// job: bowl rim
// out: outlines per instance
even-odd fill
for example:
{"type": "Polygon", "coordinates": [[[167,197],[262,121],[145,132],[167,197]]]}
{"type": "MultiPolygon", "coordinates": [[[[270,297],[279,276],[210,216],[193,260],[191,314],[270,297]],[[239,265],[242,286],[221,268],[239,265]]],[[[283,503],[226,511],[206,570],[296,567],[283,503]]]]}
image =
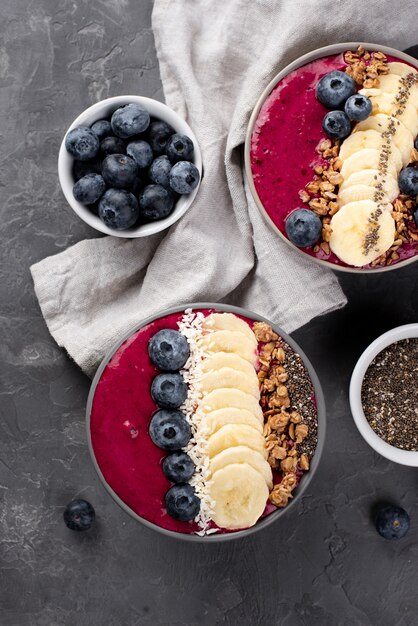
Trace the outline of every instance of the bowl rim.
{"type": "Polygon", "coordinates": [[[377,452],[382,456],[396,463],[408,466],[418,467],[418,451],[409,451],[398,448],[389,444],[377,435],[368,422],[364,413],[361,398],[361,392],[364,376],[369,366],[375,357],[385,348],[394,343],[403,339],[414,338],[418,338],[418,323],[412,323],[393,328],[376,338],[363,352],[360,356],[354,368],[351,378],[349,388],[349,399],[350,407],[353,419],[360,433],[366,442],[377,452]]]}
{"type": "Polygon", "coordinates": [[[179,220],[188,211],[200,189],[203,169],[201,148],[195,134],[186,121],[173,109],[164,103],[149,97],[134,95],[123,95],[109,97],[93,104],[82,111],[67,128],[62,139],[58,155],[58,175],[61,188],[65,198],[72,209],[84,222],[97,231],[107,235],[125,239],[132,239],[151,236],[168,228],[179,220]],[[167,116],[173,119],[169,122],[176,132],[187,134],[193,142],[194,146],[193,162],[199,171],[200,179],[198,184],[191,194],[182,196],[176,202],[173,212],[166,218],[142,225],[133,230],[118,230],[109,228],[83,204],[74,199],[72,192],[72,187],[74,183],[72,172],[72,167],[74,159],[67,151],[65,147],[65,140],[68,132],[77,126],[94,123],[85,121],[97,112],[98,120],[105,109],[113,108],[130,103],[140,103],[148,109],[156,109],[158,113],[150,113],[151,117],[160,117],[163,121],[167,121],[167,116]],[[142,226],[146,226],[150,232],[141,231],[142,226]],[[178,210],[177,204],[182,203],[178,210]],[[176,124],[172,123],[174,118],[176,124]]]}
{"type": "Polygon", "coordinates": [[[321,57],[340,53],[351,49],[356,50],[359,45],[370,50],[379,51],[407,62],[418,69],[418,60],[403,52],[388,46],[365,42],[345,42],[336,44],[331,44],[311,51],[297,58],[279,71],[267,85],[258,99],[252,111],[247,128],[244,146],[244,166],[245,176],[252,196],[258,209],[268,225],[277,234],[293,249],[303,256],[329,269],[342,272],[360,274],[375,274],[395,270],[418,261],[418,254],[408,259],[402,260],[395,264],[383,267],[368,268],[364,269],[351,266],[340,266],[333,263],[307,254],[287,239],[270,217],[263,205],[259,197],[254,183],[251,166],[251,139],[258,116],[261,108],[273,89],[286,75],[304,65],[321,57]]]}
{"type": "Polygon", "coordinates": [[[148,316],[137,324],[119,340],[115,344],[104,357],[92,381],[88,397],[86,409],[86,423],[88,447],[96,471],[102,483],[108,492],[120,507],[132,517],[146,526],[166,536],[196,543],[215,543],[237,539],[250,535],[268,526],[284,515],[291,509],[304,493],[317,470],[323,451],[326,433],[326,405],[321,385],[315,370],[306,355],[292,338],[278,326],[272,323],[264,317],[246,309],[231,305],[221,303],[205,302],[198,302],[174,306],[163,310],[155,314],[148,316]],[[267,516],[250,528],[225,534],[216,534],[201,536],[177,532],[162,528],[138,515],[121,499],[104,478],[94,453],[90,428],[90,417],[94,398],[95,390],[103,372],[109,361],[122,344],[133,334],[146,325],[162,317],[176,313],[184,312],[188,308],[193,310],[200,309],[214,309],[221,312],[229,312],[244,316],[255,321],[263,321],[269,323],[272,327],[292,348],[302,359],[314,387],[317,411],[318,425],[318,441],[309,469],[300,482],[295,496],[285,508],[278,509],[267,516]]]}

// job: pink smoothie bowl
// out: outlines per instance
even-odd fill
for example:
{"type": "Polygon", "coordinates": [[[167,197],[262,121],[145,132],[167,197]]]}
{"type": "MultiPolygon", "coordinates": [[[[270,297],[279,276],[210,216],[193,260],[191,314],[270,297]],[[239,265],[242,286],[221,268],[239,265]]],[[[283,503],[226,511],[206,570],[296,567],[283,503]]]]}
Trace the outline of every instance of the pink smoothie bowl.
{"type": "Polygon", "coordinates": [[[344,63],[343,53],[349,50],[356,51],[360,44],[367,51],[382,51],[390,61],[400,61],[418,69],[418,61],[405,53],[386,46],[360,42],[349,42],[336,44],[314,50],[295,60],[279,72],[266,87],[255,105],[248,125],[244,150],[245,175],[255,203],[268,225],[294,250],[315,262],[334,270],[358,274],[390,271],[418,261],[418,243],[405,243],[397,251],[400,257],[391,264],[359,267],[348,266],[332,253],[327,254],[321,249],[315,252],[313,248],[298,248],[288,240],[285,229],[285,220],[292,210],[303,206],[298,194],[313,177],[313,165],[321,164],[321,158],[316,151],[316,145],[327,136],[322,130],[322,119],[326,110],[315,98],[315,86],[321,76],[334,69],[343,69],[344,63]]]}

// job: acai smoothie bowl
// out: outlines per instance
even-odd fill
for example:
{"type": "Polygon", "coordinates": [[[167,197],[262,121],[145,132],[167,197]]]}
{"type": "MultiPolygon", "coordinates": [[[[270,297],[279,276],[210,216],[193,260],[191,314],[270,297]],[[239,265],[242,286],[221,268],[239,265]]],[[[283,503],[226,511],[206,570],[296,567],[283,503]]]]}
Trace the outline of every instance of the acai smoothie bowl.
{"type": "Polygon", "coordinates": [[[260,211],[270,226],[295,249],[332,269],[351,272],[378,272],[398,268],[418,259],[418,60],[397,50],[373,44],[343,43],[322,48],[307,54],[283,69],[266,88],[251,116],[245,144],[245,170],[251,192],[260,211]]]}
{"type": "Polygon", "coordinates": [[[319,381],[309,361],[294,341],[279,328],[258,315],[232,306],[198,302],[171,309],[143,321],[116,345],[102,362],[92,384],[87,407],[87,431],[90,450],[98,474],[113,498],[132,516],[144,524],[169,536],[203,542],[225,540],[243,536],[268,525],[286,512],[306,489],[318,465],[325,436],[325,405],[319,381]]]}

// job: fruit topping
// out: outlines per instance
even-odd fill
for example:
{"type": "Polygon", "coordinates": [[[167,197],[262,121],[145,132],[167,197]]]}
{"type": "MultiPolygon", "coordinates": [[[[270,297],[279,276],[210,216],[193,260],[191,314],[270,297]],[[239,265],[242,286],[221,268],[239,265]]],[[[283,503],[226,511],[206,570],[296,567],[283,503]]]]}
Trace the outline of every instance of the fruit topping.
{"type": "Polygon", "coordinates": [[[400,173],[398,177],[398,182],[401,193],[406,194],[404,195],[414,196],[418,195],[418,168],[411,166],[403,169],[400,173]]]}
{"type": "Polygon", "coordinates": [[[84,127],[78,127],[68,132],[65,141],[65,146],[68,152],[76,159],[82,161],[86,161],[94,158],[97,154],[99,150],[99,140],[97,136],[90,128],[84,127]]]}
{"type": "Polygon", "coordinates": [[[381,536],[388,540],[399,539],[405,536],[409,529],[410,523],[410,518],[406,511],[402,508],[389,505],[384,505],[379,510],[376,517],[376,529],[381,536]]]}
{"type": "Polygon", "coordinates": [[[318,83],[316,89],[316,97],[323,105],[329,109],[338,109],[343,108],[345,101],[351,96],[356,93],[356,84],[354,80],[344,72],[338,70],[334,70],[323,76],[318,83]]]}
{"type": "Polygon", "coordinates": [[[195,465],[190,457],[186,452],[180,451],[175,451],[169,455],[163,460],[162,467],[164,473],[167,479],[175,483],[188,482],[195,472],[195,465]]]}
{"type": "Polygon", "coordinates": [[[136,135],[143,132],[148,128],[150,121],[150,117],[148,112],[142,105],[135,103],[131,103],[120,107],[114,112],[111,118],[111,126],[115,135],[123,139],[136,135]]]}
{"type": "Polygon", "coordinates": [[[290,214],[286,221],[285,227],[288,238],[293,244],[299,247],[309,247],[315,244],[321,235],[322,227],[322,223],[320,219],[313,211],[306,209],[297,209],[290,214]]]}
{"type": "Polygon", "coordinates": [[[169,489],[165,496],[165,504],[168,514],[175,519],[181,521],[189,521],[193,519],[198,515],[200,508],[200,500],[196,495],[193,487],[186,483],[181,483],[175,485],[169,489]]]}
{"type": "Polygon", "coordinates": [[[176,133],[168,139],[166,146],[166,154],[170,160],[173,164],[179,161],[187,161],[191,160],[193,156],[194,148],[193,143],[190,138],[185,135],[176,133]]]}
{"type": "Polygon", "coordinates": [[[170,182],[169,175],[172,168],[173,167],[170,161],[166,155],[161,156],[156,158],[152,163],[149,170],[149,177],[154,183],[164,186],[162,187],[170,188],[170,182]]]}
{"type": "Polygon", "coordinates": [[[137,166],[134,160],[128,156],[123,154],[110,154],[104,160],[102,166],[102,175],[105,182],[110,186],[114,188],[130,189],[135,180],[137,172],[137,166]]]}
{"type": "Polygon", "coordinates": [[[180,407],[184,402],[187,396],[187,386],[180,373],[161,373],[154,378],[151,387],[151,395],[155,403],[164,408],[173,409],[180,407]]]}
{"type": "Polygon", "coordinates": [[[169,182],[171,187],[176,193],[183,194],[190,194],[197,186],[199,184],[200,176],[198,169],[193,163],[186,161],[180,161],[173,166],[169,174],[169,182]]]}
{"type": "Polygon", "coordinates": [[[70,502],[66,507],[63,515],[66,526],[71,530],[80,531],[88,530],[95,520],[95,513],[94,509],[90,503],[83,499],[77,499],[70,502]]]}
{"type": "Polygon", "coordinates": [[[191,429],[189,423],[187,422],[183,413],[177,410],[171,410],[161,409],[154,414],[151,420],[149,428],[149,433],[152,440],[157,446],[165,450],[173,451],[182,449],[187,445],[191,437],[191,429]]]}
{"type": "Polygon", "coordinates": [[[73,195],[76,200],[87,205],[93,204],[95,202],[102,196],[105,191],[106,187],[105,183],[101,175],[93,173],[90,173],[79,179],[73,187],[73,195]]]}
{"type": "Polygon", "coordinates": [[[161,120],[158,120],[151,122],[147,132],[147,138],[155,154],[161,154],[165,152],[166,147],[168,140],[175,132],[173,128],[165,122],[161,120]]]}
{"type": "Polygon", "coordinates": [[[146,185],[139,198],[139,205],[141,218],[145,221],[153,221],[162,219],[167,217],[173,212],[175,198],[172,192],[161,185],[156,184],[146,185]]]}
{"type": "Polygon", "coordinates": [[[150,144],[143,140],[136,140],[128,143],[126,150],[127,154],[134,160],[138,168],[142,169],[150,166],[153,160],[153,152],[150,144]]]}
{"type": "Polygon", "coordinates": [[[362,94],[356,94],[349,97],[345,103],[344,110],[349,119],[353,121],[362,121],[366,119],[371,115],[373,106],[371,100],[366,96],[362,94]]]}
{"type": "Polygon", "coordinates": [[[185,364],[190,354],[189,345],[185,336],[173,329],[163,329],[156,333],[150,340],[148,346],[148,352],[151,360],[155,366],[164,371],[175,371],[181,369],[185,364]]]}
{"type": "Polygon", "coordinates": [[[346,114],[342,111],[335,110],[327,113],[324,118],[322,123],[322,127],[324,131],[330,138],[335,139],[342,139],[348,136],[351,132],[351,125],[350,120],[346,114]]]}
{"type": "Polygon", "coordinates": [[[100,141],[109,136],[113,134],[110,122],[105,119],[96,121],[91,127],[91,130],[95,133],[100,141]]]}
{"type": "Polygon", "coordinates": [[[124,230],[129,228],[134,225],[138,218],[139,212],[138,202],[133,194],[123,189],[115,189],[111,188],[106,191],[99,201],[99,215],[102,220],[108,227],[120,230],[124,230]]]}

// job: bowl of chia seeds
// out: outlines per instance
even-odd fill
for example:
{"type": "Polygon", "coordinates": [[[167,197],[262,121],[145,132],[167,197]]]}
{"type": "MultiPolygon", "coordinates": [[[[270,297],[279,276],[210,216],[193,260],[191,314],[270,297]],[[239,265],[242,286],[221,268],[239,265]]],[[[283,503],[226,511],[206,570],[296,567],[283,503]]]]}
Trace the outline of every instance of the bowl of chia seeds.
{"type": "Polygon", "coordinates": [[[370,344],[360,357],[354,369],[350,384],[350,405],[353,418],[362,436],[371,447],[380,454],[390,460],[405,465],[418,467],[418,322],[397,327],[383,334],[370,344]]]}

